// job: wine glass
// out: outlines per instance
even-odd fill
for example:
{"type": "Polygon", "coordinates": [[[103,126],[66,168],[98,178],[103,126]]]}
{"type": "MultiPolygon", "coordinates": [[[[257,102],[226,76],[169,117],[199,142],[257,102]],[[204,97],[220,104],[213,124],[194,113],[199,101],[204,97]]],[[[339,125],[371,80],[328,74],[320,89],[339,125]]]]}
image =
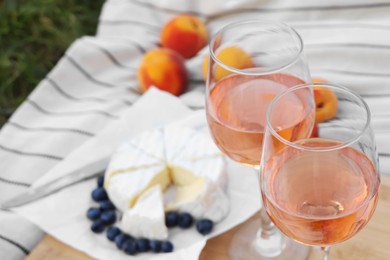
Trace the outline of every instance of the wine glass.
{"type": "MultiPolygon", "coordinates": [[[[310,76],[303,52],[303,42],[295,30],[283,23],[267,21],[251,20],[230,24],[223,28],[212,37],[210,44],[210,54],[207,81],[206,100],[206,110],[208,125],[214,141],[221,151],[238,163],[258,169],[260,163],[262,142],[265,125],[265,115],[267,106],[276,95],[291,87],[310,82],[310,76]]],[[[274,226],[265,212],[261,209],[260,218],[245,223],[234,237],[230,249],[231,259],[305,259],[308,249],[292,241],[288,242],[285,238],[274,226]]],[[[309,136],[314,123],[314,118],[302,127],[299,134],[303,136],[309,136]]]]}
{"type": "Polygon", "coordinates": [[[376,207],[380,180],[378,169],[378,159],[374,137],[370,122],[370,112],[368,106],[361,97],[345,88],[332,84],[307,84],[289,89],[275,98],[268,107],[266,118],[267,124],[263,142],[263,149],[261,165],[261,188],[264,205],[270,217],[278,228],[287,236],[303,244],[322,247],[323,251],[323,259],[328,259],[330,245],[349,239],[362,229],[370,219],[376,207]],[[288,140],[278,132],[286,125],[294,124],[294,121],[303,116],[304,107],[313,106],[314,101],[304,101],[303,96],[309,97],[314,85],[314,96],[333,96],[339,101],[318,103],[317,106],[335,111],[333,117],[329,120],[319,124],[319,138],[313,138],[298,137],[288,140]],[[289,108],[290,117],[283,116],[286,106],[289,108]],[[292,100],[296,101],[295,106],[291,106],[292,100]]]}

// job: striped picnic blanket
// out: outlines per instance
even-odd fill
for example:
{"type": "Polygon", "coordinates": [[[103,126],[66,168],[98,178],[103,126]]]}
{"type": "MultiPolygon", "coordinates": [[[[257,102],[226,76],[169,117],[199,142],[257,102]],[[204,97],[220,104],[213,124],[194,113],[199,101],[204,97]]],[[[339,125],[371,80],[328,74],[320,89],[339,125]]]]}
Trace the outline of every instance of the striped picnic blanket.
{"type": "MultiPolygon", "coordinates": [[[[331,0],[318,2],[306,0],[297,1],[279,0],[269,1],[261,0],[109,0],[104,4],[99,20],[97,35],[93,37],[82,37],[74,42],[52,70],[40,83],[0,131],[0,201],[4,201],[28,189],[33,183],[106,126],[118,119],[141,96],[137,89],[136,69],[144,52],[159,45],[159,32],[164,23],[179,13],[191,13],[200,17],[206,22],[211,35],[227,24],[238,20],[257,19],[283,21],[297,29],[303,39],[312,76],[319,77],[338,83],[356,91],[364,97],[372,111],[372,121],[377,141],[382,174],[390,174],[390,0],[331,0]]],[[[43,235],[39,228],[11,212],[0,210],[0,259],[20,259],[30,252],[43,235]]],[[[190,72],[190,88],[181,98],[189,107],[203,108],[204,83],[201,79],[201,63],[207,47],[186,63],[190,72]]]]}

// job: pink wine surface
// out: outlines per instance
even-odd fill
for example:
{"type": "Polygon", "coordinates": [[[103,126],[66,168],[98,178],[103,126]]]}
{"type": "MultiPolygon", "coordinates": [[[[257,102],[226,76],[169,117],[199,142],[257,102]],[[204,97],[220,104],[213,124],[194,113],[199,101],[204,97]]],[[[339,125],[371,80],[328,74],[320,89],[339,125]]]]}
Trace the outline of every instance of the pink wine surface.
{"type": "MultiPolygon", "coordinates": [[[[303,83],[303,81],[291,75],[278,73],[278,74],[263,76],[255,76],[233,75],[225,78],[217,83],[209,94],[207,105],[207,119],[214,141],[221,150],[232,159],[240,163],[252,166],[259,165],[261,154],[266,112],[268,105],[276,95],[290,87],[298,85],[303,83]]],[[[298,98],[292,99],[290,103],[285,105],[286,114],[289,118],[289,125],[281,126],[281,129],[292,127],[306,129],[305,114],[301,113],[289,114],[290,106],[303,106],[302,102],[298,98]]],[[[295,132],[299,132],[296,128],[295,132]]]]}
{"type": "MultiPolygon", "coordinates": [[[[336,151],[321,152],[299,151],[290,147],[286,147],[274,156],[265,164],[263,176],[264,185],[263,194],[264,204],[271,218],[281,231],[291,238],[308,245],[318,245],[322,246],[329,245],[343,241],[353,236],[365,226],[371,217],[376,207],[380,180],[372,163],[363,153],[349,147],[336,151]]],[[[313,139],[306,139],[304,146],[328,147],[338,145],[338,141],[317,138],[313,139]]]]}

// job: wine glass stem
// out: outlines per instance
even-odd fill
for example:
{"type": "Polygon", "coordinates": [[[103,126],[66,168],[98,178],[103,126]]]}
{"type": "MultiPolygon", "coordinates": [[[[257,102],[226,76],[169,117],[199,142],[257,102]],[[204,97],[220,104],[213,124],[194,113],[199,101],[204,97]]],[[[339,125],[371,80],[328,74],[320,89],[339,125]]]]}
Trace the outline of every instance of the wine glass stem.
{"type": "MultiPolygon", "coordinates": [[[[274,257],[279,256],[282,252],[285,245],[285,236],[278,230],[269,217],[264,207],[260,208],[260,227],[257,232],[255,240],[253,244],[254,249],[261,255],[265,257],[274,257]]],[[[252,169],[255,171],[259,181],[260,181],[260,177],[258,173],[259,168],[255,167],[252,169]]]]}
{"type": "Polygon", "coordinates": [[[263,207],[260,211],[260,227],[256,234],[256,238],[253,245],[255,250],[262,256],[271,258],[279,256],[282,252],[285,245],[285,238],[272,222],[263,207]]]}
{"type": "Polygon", "coordinates": [[[330,248],[330,246],[324,246],[326,247],[321,247],[321,248],[323,252],[323,260],[328,260],[329,256],[330,248]]]}
{"type": "Polygon", "coordinates": [[[276,230],[276,228],[266,212],[266,211],[263,206],[260,211],[260,216],[262,225],[261,226],[262,234],[263,238],[267,238],[268,236],[273,234],[276,230]]]}

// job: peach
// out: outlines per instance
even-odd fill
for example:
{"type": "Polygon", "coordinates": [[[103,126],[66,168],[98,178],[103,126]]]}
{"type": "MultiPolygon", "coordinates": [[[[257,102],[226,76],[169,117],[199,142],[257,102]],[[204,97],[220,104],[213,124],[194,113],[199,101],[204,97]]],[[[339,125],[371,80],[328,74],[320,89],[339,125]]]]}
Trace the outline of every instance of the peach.
{"type": "Polygon", "coordinates": [[[142,93],[152,86],[154,86],[162,90],[169,92],[174,95],[180,95],[185,90],[187,83],[187,71],[185,67],[184,59],[178,54],[170,49],[162,48],[158,48],[149,51],[145,54],[138,69],[137,75],[142,93]]]}
{"type": "MultiPolygon", "coordinates": [[[[316,105],[316,123],[320,123],[331,119],[335,117],[337,113],[338,107],[338,102],[336,94],[331,90],[329,89],[324,88],[320,86],[316,86],[315,88],[314,86],[314,97],[316,105]]],[[[326,83],[323,79],[314,78],[312,79],[313,83],[326,83]]]]}
{"type": "Polygon", "coordinates": [[[342,241],[351,236],[352,232],[351,232],[356,224],[358,220],[357,213],[352,213],[352,214],[337,218],[333,219],[329,219],[314,221],[310,223],[310,227],[311,231],[317,233],[319,236],[320,240],[316,242],[323,244],[323,245],[332,244],[336,242],[342,241]]]}
{"type": "Polygon", "coordinates": [[[208,33],[206,25],[197,17],[192,15],[186,14],[182,14],[175,17],[166,24],[163,28],[161,32],[160,38],[162,46],[174,50],[180,54],[186,59],[190,58],[194,56],[207,44],[208,40],[208,33]]]}
{"type": "Polygon", "coordinates": [[[319,130],[318,125],[316,122],[313,127],[312,132],[310,137],[312,138],[316,138],[319,137],[319,130]]]}
{"type": "MultiPolygon", "coordinates": [[[[244,69],[254,67],[254,63],[250,55],[241,48],[237,46],[230,46],[224,48],[220,50],[216,53],[216,58],[221,62],[230,67],[238,69],[244,69]]],[[[216,65],[214,75],[214,79],[217,81],[230,74],[231,72],[225,69],[220,66],[216,65]]],[[[209,56],[206,55],[203,62],[202,70],[203,74],[203,78],[206,80],[207,75],[208,71],[209,56]]]]}

